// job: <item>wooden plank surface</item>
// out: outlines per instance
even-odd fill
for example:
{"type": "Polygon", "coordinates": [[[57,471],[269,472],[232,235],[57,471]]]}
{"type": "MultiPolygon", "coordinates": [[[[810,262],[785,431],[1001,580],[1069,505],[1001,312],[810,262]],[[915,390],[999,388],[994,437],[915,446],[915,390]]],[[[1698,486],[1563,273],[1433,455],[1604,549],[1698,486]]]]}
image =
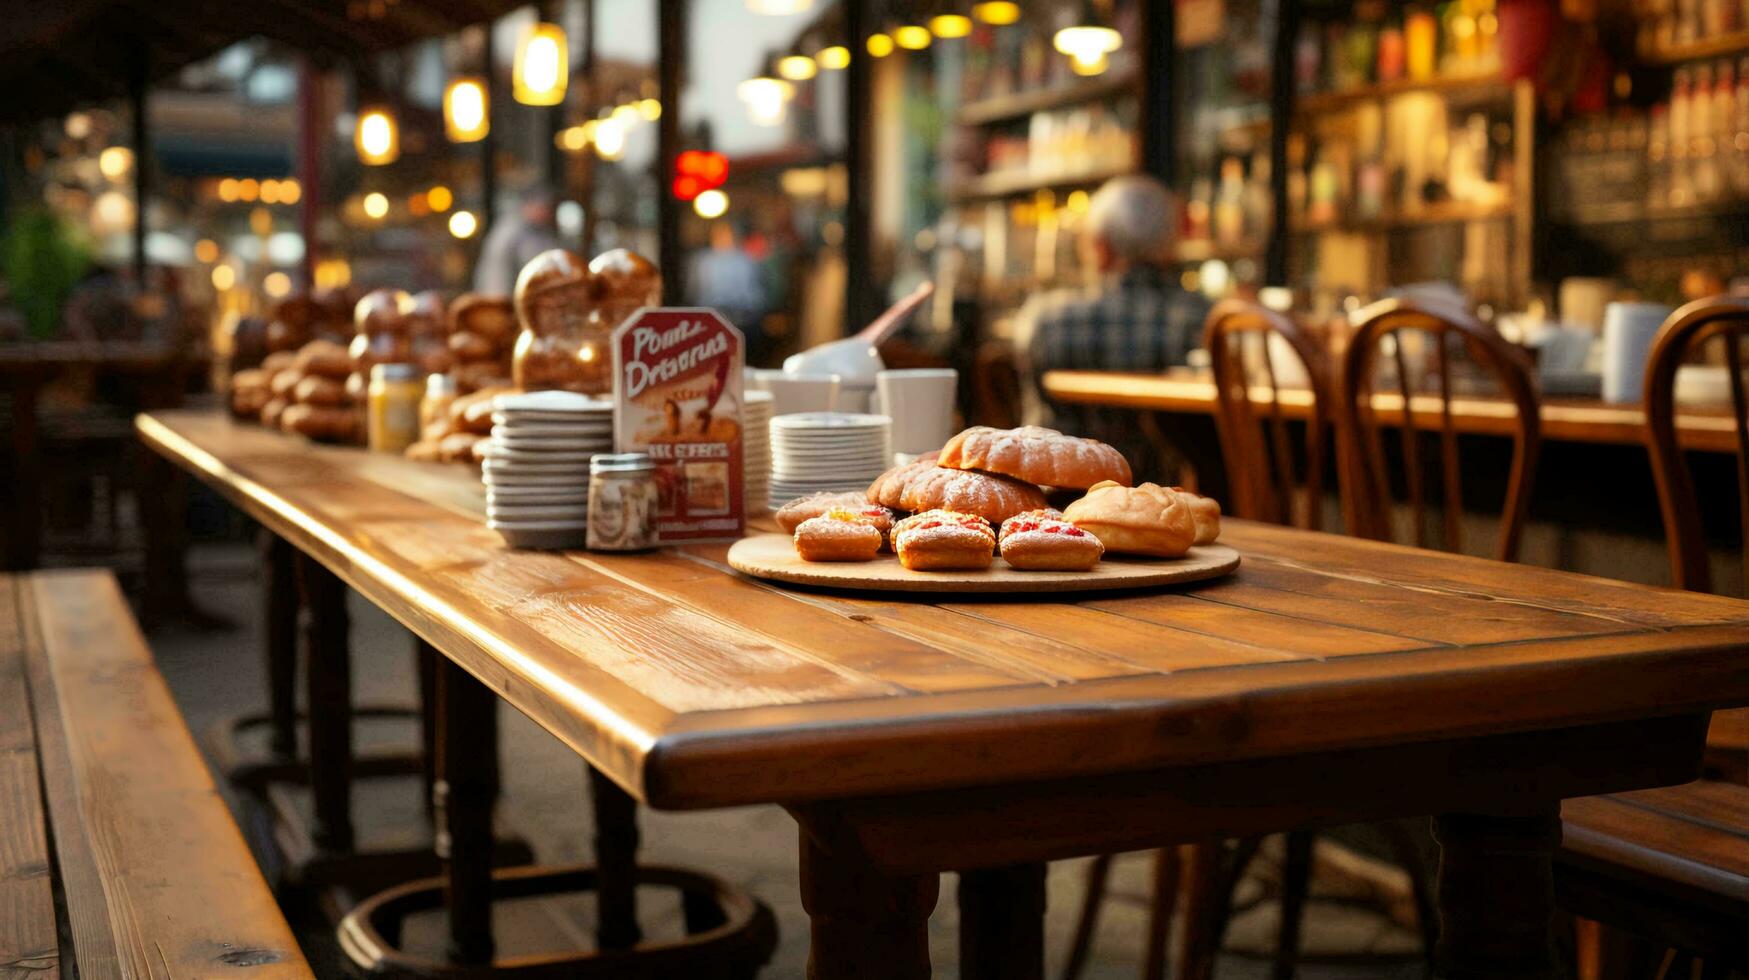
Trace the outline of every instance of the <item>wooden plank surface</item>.
{"type": "Polygon", "coordinates": [[[79,974],[83,978],[309,977],[313,976],[207,769],[109,573],[80,571],[33,574],[25,592],[31,698],[41,749],[43,779],[54,836],[55,853],[79,974]]]}
{"type": "Polygon", "coordinates": [[[62,974],[46,831],[46,814],[40,792],[39,759],[30,709],[19,602],[22,577],[0,574],[0,977],[29,977],[53,980],[62,974]]]}
{"type": "MultiPolygon", "coordinates": [[[[1184,414],[1215,414],[1214,384],[1197,376],[1087,371],[1051,371],[1040,381],[1047,395],[1059,402],[1184,414]]],[[[1639,405],[1605,403],[1598,399],[1548,398],[1541,406],[1542,436],[1546,440],[1638,446],[1644,445],[1646,417],[1639,405]]],[[[1678,436],[1684,448],[1701,451],[1735,453],[1735,432],[1727,406],[1714,411],[1689,408],[1677,417],[1678,436]]],[[[1452,425],[1461,434],[1511,436],[1514,407],[1508,400],[1471,396],[1451,401],[1452,425]]],[[[1417,429],[1438,430],[1444,423],[1438,396],[1415,397],[1410,400],[1417,429]]],[[[1308,417],[1311,401],[1308,390],[1284,388],[1278,394],[1283,417],[1303,421],[1308,417]]],[[[1398,393],[1380,392],[1374,395],[1374,409],[1383,425],[1396,425],[1401,418],[1402,398],[1398,393]]],[[[1262,405],[1270,403],[1270,390],[1262,387],[1253,390],[1253,400],[1262,405]]]]}
{"type": "Polygon", "coordinates": [[[311,445],[210,414],[183,412],[141,417],[141,437],[320,561],[644,800],[667,808],[779,802],[1096,773],[1695,712],[1749,701],[1749,603],[1230,520],[1221,539],[1244,556],[1234,576],[1180,590],[1087,598],[865,597],[791,590],[738,575],[726,566],[727,545],[699,545],[641,555],[511,552],[484,526],[474,503],[478,479],[469,468],[383,461],[356,450],[311,445]]]}

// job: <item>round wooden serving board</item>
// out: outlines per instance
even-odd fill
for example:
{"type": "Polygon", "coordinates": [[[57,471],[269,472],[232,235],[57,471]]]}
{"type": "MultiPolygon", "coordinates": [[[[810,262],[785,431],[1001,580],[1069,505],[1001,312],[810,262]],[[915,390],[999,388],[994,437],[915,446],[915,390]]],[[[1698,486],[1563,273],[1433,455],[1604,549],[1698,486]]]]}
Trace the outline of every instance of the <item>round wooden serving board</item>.
{"type": "Polygon", "coordinates": [[[728,550],[728,563],[738,571],[762,579],[809,586],[878,591],[978,593],[1046,593],[1135,589],[1193,582],[1227,575],[1240,565],[1239,552],[1220,544],[1194,548],[1182,559],[1155,559],[1132,556],[1108,556],[1087,572],[1023,571],[1011,568],[998,556],[987,571],[911,571],[901,566],[896,557],[884,553],[871,563],[820,563],[803,561],[796,553],[791,537],[781,534],[761,534],[739,540],[728,550]]]}

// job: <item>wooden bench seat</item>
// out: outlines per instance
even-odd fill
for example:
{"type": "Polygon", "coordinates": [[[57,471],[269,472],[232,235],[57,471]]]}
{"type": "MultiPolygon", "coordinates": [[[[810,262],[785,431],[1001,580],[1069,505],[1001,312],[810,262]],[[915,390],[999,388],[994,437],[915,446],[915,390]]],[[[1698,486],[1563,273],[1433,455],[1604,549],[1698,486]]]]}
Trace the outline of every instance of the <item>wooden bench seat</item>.
{"type": "Polygon", "coordinates": [[[1577,914],[1669,943],[1708,960],[1709,977],[1726,967],[1749,968],[1749,787],[1725,782],[1701,781],[1678,786],[1569,800],[1563,806],[1564,837],[1557,880],[1561,906],[1577,914]]]}
{"type": "Polygon", "coordinates": [[[0,976],[200,978],[231,976],[302,979],[313,976],[207,769],[113,579],[107,572],[72,571],[0,576],[0,976]]]}

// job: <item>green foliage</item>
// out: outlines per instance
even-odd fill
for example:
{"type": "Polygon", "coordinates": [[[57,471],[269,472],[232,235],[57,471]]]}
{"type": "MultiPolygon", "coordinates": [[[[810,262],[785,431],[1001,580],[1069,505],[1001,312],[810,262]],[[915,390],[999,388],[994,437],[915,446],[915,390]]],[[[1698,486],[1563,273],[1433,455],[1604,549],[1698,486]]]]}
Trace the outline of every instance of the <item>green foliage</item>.
{"type": "Polygon", "coordinates": [[[61,310],[69,293],[92,264],[91,249],[76,229],[46,210],[40,208],[19,214],[0,240],[0,275],[6,280],[12,301],[24,316],[32,336],[44,339],[57,330],[61,310]]]}

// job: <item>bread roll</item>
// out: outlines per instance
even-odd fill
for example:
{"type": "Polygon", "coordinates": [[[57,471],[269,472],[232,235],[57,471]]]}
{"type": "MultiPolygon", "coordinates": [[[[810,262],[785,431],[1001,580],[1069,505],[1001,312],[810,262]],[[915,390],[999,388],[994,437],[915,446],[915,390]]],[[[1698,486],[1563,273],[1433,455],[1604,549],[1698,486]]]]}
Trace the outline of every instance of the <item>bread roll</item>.
{"type": "Polygon", "coordinates": [[[1173,489],[1149,483],[1132,488],[1106,481],[1090,488],[1086,496],[1068,506],[1063,516],[1076,526],[1095,535],[1109,552],[1147,555],[1166,558],[1181,558],[1197,540],[1196,520],[1190,500],[1173,489]]]}

